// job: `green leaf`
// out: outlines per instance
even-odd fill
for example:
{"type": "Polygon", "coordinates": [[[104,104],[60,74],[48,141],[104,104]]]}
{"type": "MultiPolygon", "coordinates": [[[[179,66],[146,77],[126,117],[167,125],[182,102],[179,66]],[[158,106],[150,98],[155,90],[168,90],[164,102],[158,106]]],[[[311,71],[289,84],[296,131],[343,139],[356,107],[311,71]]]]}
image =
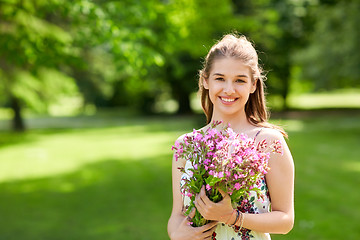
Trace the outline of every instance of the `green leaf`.
{"type": "Polygon", "coordinates": [[[245,190],[243,189],[241,189],[237,191],[234,191],[232,195],[230,196],[232,200],[232,202],[238,202],[243,195],[244,197],[245,190]]]}
{"type": "Polygon", "coordinates": [[[207,184],[208,184],[212,187],[216,185],[215,184],[221,181],[221,179],[216,177],[210,176],[205,180],[207,184]]]}

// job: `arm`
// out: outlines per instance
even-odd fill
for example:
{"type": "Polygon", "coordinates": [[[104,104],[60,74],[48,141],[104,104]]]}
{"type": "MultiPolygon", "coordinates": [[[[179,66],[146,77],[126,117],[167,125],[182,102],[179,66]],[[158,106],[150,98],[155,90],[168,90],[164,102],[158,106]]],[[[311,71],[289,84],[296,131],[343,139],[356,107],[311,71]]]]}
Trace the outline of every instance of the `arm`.
{"type": "MultiPolygon", "coordinates": [[[[271,200],[272,211],[268,213],[258,214],[254,214],[244,213],[244,219],[242,227],[252,230],[260,232],[275,233],[286,234],[292,229],[294,220],[294,202],[293,198],[294,194],[294,166],[292,157],[288,147],[284,139],[280,133],[275,130],[269,129],[261,133],[261,138],[268,140],[266,141],[280,140],[283,147],[283,155],[277,154],[272,154],[269,163],[270,171],[266,174],[266,178],[271,200]]],[[[207,219],[212,220],[231,223],[235,221],[235,215],[231,215],[233,209],[227,197],[218,203],[214,203],[206,197],[205,191],[201,191],[199,195],[196,198],[195,204],[200,213],[207,219]],[[225,220],[226,216],[232,216],[231,219],[225,220]]]]}
{"type": "Polygon", "coordinates": [[[256,231],[262,232],[286,234],[292,229],[294,221],[294,166],[292,157],[289,149],[282,135],[278,132],[276,130],[268,129],[261,137],[269,141],[274,140],[280,140],[283,148],[283,155],[277,154],[272,154],[269,163],[270,171],[265,175],[270,195],[272,212],[261,214],[244,214],[244,220],[243,227],[256,231]]]}
{"type": "MultiPolygon", "coordinates": [[[[172,212],[170,218],[168,222],[168,234],[170,239],[174,240],[179,239],[183,240],[190,239],[210,239],[211,235],[214,231],[216,227],[217,222],[213,222],[208,224],[204,226],[195,228],[189,225],[189,219],[183,215],[183,200],[180,189],[180,181],[182,173],[178,169],[178,167],[184,167],[185,161],[181,159],[176,160],[173,156],[172,167],[172,174],[173,196],[173,205],[172,212]]],[[[195,212],[194,210],[190,216],[190,218],[195,212]]]]}

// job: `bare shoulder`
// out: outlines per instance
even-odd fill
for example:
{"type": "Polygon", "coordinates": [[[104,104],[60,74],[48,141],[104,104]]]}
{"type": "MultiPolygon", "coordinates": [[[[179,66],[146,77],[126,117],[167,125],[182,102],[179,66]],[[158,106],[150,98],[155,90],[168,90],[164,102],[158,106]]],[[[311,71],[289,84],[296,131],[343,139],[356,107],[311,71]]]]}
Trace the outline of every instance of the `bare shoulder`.
{"type": "Polygon", "coordinates": [[[279,130],[271,128],[262,128],[261,131],[258,136],[258,139],[261,140],[265,139],[270,141],[274,140],[278,140],[282,142],[285,142],[284,136],[282,134],[279,130]]]}
{"type": "Polygon", "coordinates": [[[292,161],[292,156],[288,145],[283,135],[279,130],[271,128],[263,128],[258,136],[258,141],[266,140],[269,143],[276,141],[280,143],[282,151],[282,154],[272,154],[271,159],[286,159],[290,161],[292,161]]]}
{"type": "Polygon", "coordinates": [[[181,134],[183,135],[179,136],[175,142],[175,146],[176,148],[179,144],[183,143],[186,137],[189,137],[193,135],[193,132],[188,132],[190,133],[181,134]]]}
{"type": "Polygon", "coordinates": [[[189,133],[184,133],[186,134],[183,134],[177,138],[175,142],[180,143],[184,142],[184,138],[187,136],[188,136],[189,133]]]}

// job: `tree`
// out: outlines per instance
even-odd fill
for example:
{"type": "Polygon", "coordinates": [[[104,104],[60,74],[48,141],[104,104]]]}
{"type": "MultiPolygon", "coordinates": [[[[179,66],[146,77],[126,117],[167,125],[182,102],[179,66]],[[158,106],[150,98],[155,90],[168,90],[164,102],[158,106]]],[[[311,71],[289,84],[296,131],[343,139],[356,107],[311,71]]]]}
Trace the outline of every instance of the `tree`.
{"type": "Polygon", "coordinates": [[[198,72],[201,68],[201,61],[205,56],[210,48],[223,34],[238,30],[242,30],[251,28],[252,21],[243,21],[242,17],[236,15],[233,11],[233,4],[231,0],[222,1],[220,5],[218,1],[212,0],[199,0],[195,1],[189,0],[175,0],[169,2],[167,13],[168,22],[171,27],[168,34],[168,40],[166,44],[167,51],[164,54],[166,61],[166,77],[172,89],[172,96],[179,104],[178,113],[187,113],[191,112],[190,103],[190,96],[197,88],[198,72]]]}
{"type": "Polygon", "coordinates": [[[273,0],[267,1],[255,1],[258,5],[253,6],[255,12],[253,16],[257,19],[259,26],[258,30],[253,32],[252,36],[254,40],[260,48],[260,57],[268,71],[269,87],[269,91],[273,94],[279,94],[283,100],[282,109],[288,109],[287,102],[287,98],[290,92],[290,88],[292,75],[292,69],[294,66],[293,55],[295,52],[308,44],[308,40],[307,36],[312,30],[313,21],[310,14],[310,10],[316,3],[310,0],[303,0],[297,1],[287,0],[285,1],[273,0]]]}
{"type": "Polygon", "coordinates": [[[306,35],[310,29],[309,9],[313,3],[309,0],[296,1],[260,0],[223,1],[220,5],[217,1],[201,1],[175,0],[170,3],[169,18],[173,28],[174,41],[168,41],[169,45],[173,46],[171,53],[175,58],[167,57],[171,61],[167,61],[167,72],[170,85],[174,91],[173,96],[179,103],[179,112],[189,112],[189,96],[196,88],[196,81],[197,71],[201,66],[198,62],[207,52],[216,39],[220,38],[223,34],[235,31],[244,34],[254,41],[266,68],[270,70],[269,76],[270,80],[270,92],[280,94],[283,99],[283,108],[287,109],[286,100],[290,90],[291,70],[293,65],[292,54],[307,43],[306,35]]]}
{"type": "Polygon", "coordinates": [[[23,131],[25,127],[22,119],[21,110],[24,106],[41,111],[45,111],[49,103],[61,94],[82,94],[86,103],[93,103],[100,106],[107,106],[112,101],[119,104],[128,104],[141,109],[146,112],[151,112],[152,105],[165,82],[158,77],[162,73],[158,70],[164,63],[163,57],[158,51],[163,47],[160,43],[164,38],[166,25],[164,5],[156,0],[135,2],[129,0],[119,1],[101,1],[77,0],[73,1],[57,0],[44,1],[40,0],[24,1],[0,1],[0,55],[0,78],[4,83],[0,89],[4,94],[2,100],[12,107],[14,114],[14,128],[23,131]],[[56,89],[50,88],[56,83],[50,73],[60,80],[56,84],[56,89]]]}
{"type": "Polygon", "coordinates": [[[139,1],[126,0],[122,1],[115,1],[109,2],[105,1],[99,2],[99,6],[108,14],[109,29],[105,30],[108,34],[101,47],[106,52],[110,54],[115,70],[110,80],[113,90],[107,100],[107,104],[111,106],[121,105],[125,105],[140,109],[143,113],[148,113],[152,112],[157,96],[161,95],[165,90],[166,84],[162,77],[162,73],[161,69],[164,64],[164,57],[162,53],[165,44],[168,25],[165,18],[166,10],[166,5],[157,0],[141,0],[139,1]]]}
{"type": "Polygon", "coordinates": [[[25,126],[21,112],[22,107],[26,104],[34,109],[41,110],[45,108],[47,103],[60,94],[71,94],[76,93],[77,89],[72,79],[59,70],[65,62],[71,59],[71,47],[72,39],[71,35],[47,18],[51,18],[51,10],[57,5],[57,1],[0,1],[0,80],[3,82],[1,92],[3,96],[2,100],[7,102],[14,112],[13,124],[13,128],[19,131],[23,131],[25,126]]]}
{"type": "Polygon", "coordinates": [[[333,1],[333,4],[324,4],[315,9],[313,13],[316,19],[316,23],[314,27],[314,31],[310,37],[310,44],[305,48],[297,53],[296,59],[302,68],[302,78],[307,82],[311,83],[313,90],[328,90],[338,88],[360,87],[359,81],[360,71],[360,54],[359,56],[360,48],[359,40],[360,36],[360,31],[358,24],[360,17],[358,13],[360,9],[360,5],[358,1],[333,1]]]}

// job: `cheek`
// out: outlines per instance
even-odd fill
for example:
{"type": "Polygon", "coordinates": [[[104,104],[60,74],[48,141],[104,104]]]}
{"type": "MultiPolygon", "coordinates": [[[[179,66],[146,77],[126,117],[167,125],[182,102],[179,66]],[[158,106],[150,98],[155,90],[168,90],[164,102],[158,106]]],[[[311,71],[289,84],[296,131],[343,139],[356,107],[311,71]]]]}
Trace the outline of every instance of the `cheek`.
{"type": "Polygon", "coordinates": [[[213,88],[210,88],[209,91],[209,97],[212,103],[214,103],[214,102],[216,98],[216,93],[213,88]]]}
{"type": "Polygon", "coordinates": [[[238,90],[239,95],[241,96],[242,100],[243,101],[247,102],[250,96],[252,88],[251,90],[249,87],[244,87],[246,88],[242,88],[238,90]]]}

